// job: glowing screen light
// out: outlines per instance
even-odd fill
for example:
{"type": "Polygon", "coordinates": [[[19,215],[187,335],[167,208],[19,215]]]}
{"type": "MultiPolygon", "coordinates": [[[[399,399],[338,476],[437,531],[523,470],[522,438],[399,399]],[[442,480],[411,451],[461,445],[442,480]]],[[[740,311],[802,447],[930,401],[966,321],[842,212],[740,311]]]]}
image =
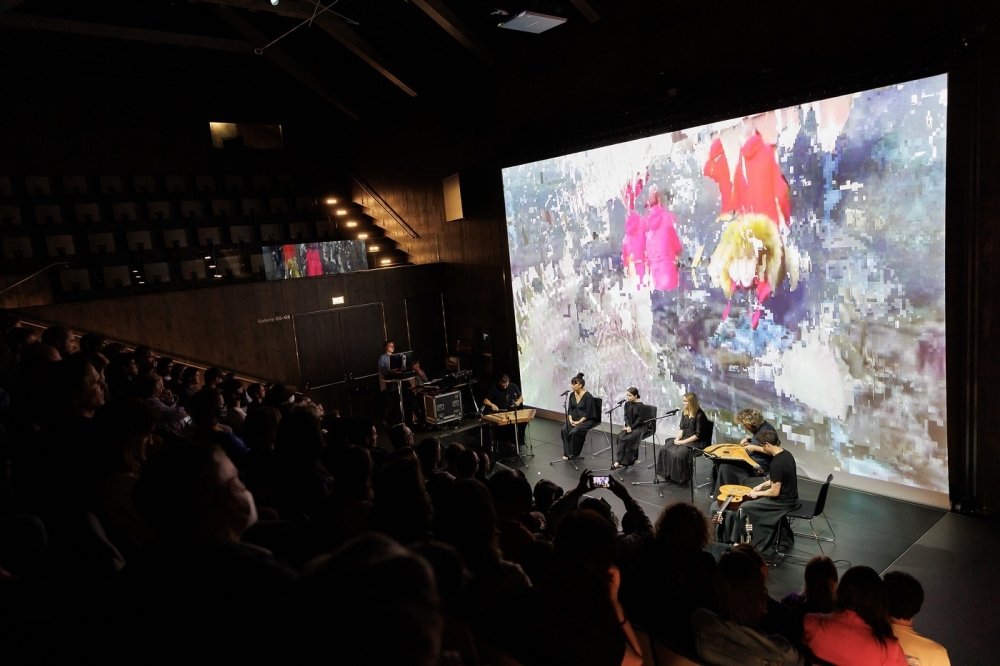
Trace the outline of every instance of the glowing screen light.
{"type": "MultiPolygon", "coordinates": [[[[682,394],[693,391],[716,426],[716,443],[740,440],[745,434],[733,422],[741,408],[759,408],[797,460],[799,473],[822,481],[833,471],[836,484],[946,507],[948,482],[945,356],[945,202],[947,75],[939,75],[503,169],[503,179],[521,381],[527,403],[558,413],[565,409],[561,395],[576,372],[584,372],[589,390],[611,407],[630,385],[640,388],[644,402],[666,409],[680,406],[682,394]]],[[[659,431],[673,434],[677,420],[663,420],[659,431]]]]}

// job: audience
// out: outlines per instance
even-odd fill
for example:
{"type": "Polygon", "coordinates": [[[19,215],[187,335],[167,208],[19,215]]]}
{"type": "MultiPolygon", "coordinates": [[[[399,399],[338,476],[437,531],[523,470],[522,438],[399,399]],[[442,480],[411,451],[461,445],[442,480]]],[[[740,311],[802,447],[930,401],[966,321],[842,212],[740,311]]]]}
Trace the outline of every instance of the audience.
{"type": "Polygon", "coordinates": [[[868,566],[856,566],[849,569],[842,577],[837,589],[836,610],[828,614],[806,614],[804,618],[804,642],[815,657],[827,663],[863,666],[873,665],[906,666],[906,657],[898,640],[894,637],[889,617],[884,586],[877,573],[868,566]]]}
{"type": "Polygon", "coordinates": [[[946,650],[912,629],[924,598],[919,582],[902,572],[886,573],[884,582],[868,567],[852,567],[837,588],[837,570],[830,558],[816,557],[806,566],[804,590],[777,603],[767,593],[768,568],[751,545],[727,546],[716,565],[707,516],[688,503],[665,506],[654,525],[624,484],[611,477],[606,488],[593,488],[588,470],[568,493],[550,479],[531,484],[521,471],[492,463],[473,448],[428,437],[417,443],[405,425],[388,431],[385,447],[372,420],[329,412],[285,384],[249,384],[209,367],[203,388],[197,367],[183,367],[143,346],[133,352],[90,334],[81,338],[78,353],[70,331],[51,326],[40,343],[25,329],[4,330],[0,343],[0,460],[10,469],[10,483],[0,483],[0,626],[11,632],[0,651],[7,662],[234,660],[258,663],[295,663],[329,652],[337,662],[455,666],[537,664],[747,663],[904,664],[949,664],[946,650]]]}
{"type": "Polygon", "coordinates": [[[919,581],[910,574],[900,571],[889,571],[883,576],[893,634],[899,641],[910,664],[921,666],[950,666],[950,661],[946,649],[938,643],[917,633],[913,627],[913,617],[920,612],[924,599],[924,590],[919,581]]]}

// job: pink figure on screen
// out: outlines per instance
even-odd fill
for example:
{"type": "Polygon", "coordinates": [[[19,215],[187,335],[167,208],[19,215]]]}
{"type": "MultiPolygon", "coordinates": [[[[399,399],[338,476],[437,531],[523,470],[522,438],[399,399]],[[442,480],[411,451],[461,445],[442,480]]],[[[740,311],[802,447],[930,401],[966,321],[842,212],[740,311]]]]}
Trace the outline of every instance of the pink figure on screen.
{"type": "Polygon", "coordinates": [[[623,265],[627,270],[630,265],[638,279],[637,290],[643,286],[645,277],[646,257],[646,230],[643,218],[635,208],[635,200],[641,193],[643,186],[641,177],[635,184],[628,182],[622,192],[622,197],[628,211],[625,223],[625,235],[622,242],[622,257],[623,265]]]}
{"type": "Polygon", "coordinates": [[[660,193],[655,185],[650,185],[647,199],[648,213],[645,218],[645,225],[647,230],[646,243],[646,254],[654,289],[666,291],[675,289],[680,281],[676,260],[682,250],[682,246],[675,230],[674,215],[663,207],[660,193]]]}

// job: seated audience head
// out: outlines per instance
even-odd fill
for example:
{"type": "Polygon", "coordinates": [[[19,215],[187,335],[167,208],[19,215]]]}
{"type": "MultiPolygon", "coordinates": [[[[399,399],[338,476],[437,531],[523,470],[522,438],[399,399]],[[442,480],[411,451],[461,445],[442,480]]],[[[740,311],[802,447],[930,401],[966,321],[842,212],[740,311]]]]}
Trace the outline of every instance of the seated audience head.
{"type": "Polygon", "coordinates": [[[655,527],[655,540],[662,547],[672,548],[684,550],[703,550],[708,544],[710,540],[710,527],[708,519],[702,511],[693,505],[685,502],[676,502],[664,508],[657,519],[655,527]]]}
{"type": "Polygon", "coordinates": [[[140,473],[134,493],[136,506],[147,523],[164,542],[236,542],[245,530],[256,522],[257,516],[253,497],[239,478],[236,468],[220,447],[208,444],[181,441],[159,450],[147,460],[140,473]]]}
{"type": "Polygon", "coordinates": [[[87,333],[82,335],[79,341],[80,352],[92,355],[103,354],[106,339],[102,336],[92,333],[87,333]]]}
{"type": "Polygon", "coordinates": [[[855,566],[844,572],[837,589],[836,609],[841,610],[849,610],[855,612],[871,629],[876,639],[885,645],[886,639],[893,636],[891,628],[884,586],[880,577],[872,568],[865,566],[855,566]]]}
{"type": "Polygon", "coordinates": [[[75,352],[75,343],[72,334],[66,327],[58,325],[54,325],[47,328],[41,335],[42,342],[51,346],[59,353],[61,358],[65,358],[75,352]]]}
{"type": "Polygon", "coordinates": [[[215,426],[224,415],[226,407],[221,393],[217,388],[207,386],[194,394],[190,399],[188,412],[192,420],[199,428],[207,429],[215,426]]]}
{"type": "Polygon", "coordinates": [[[479,456],[475,450],[467,448],[457,452],[455,461],[456,478],[474,478],[479,468],[479,456]]]}
{"type": "Polygon", "coordinates": [[[266,387],[260,383],[253,383],[247,388],[246,395],[255,402],[259,404],[263,402],[266,392],[266,387]]]}
{"type": "Polygon", "coordinates": [[[105,460],[100,461],[102,470],[106,472],[116,472],[120,471],[135,474],[140,470],[149,452],[153,439],[153,433],[158,421],[158,413],[145,402],[139,399],[126,397],[110,403],[96,413],[95,421],[102,446],[100,451],[105,460]]]}
{"type": "Polygon", "coordinates": [[[768,601],[765,577],[758,560],[751,556],[748,552],[734,549],[723,554],[720,558],[715,571],[714,585],[720,616],[726,619],[748,627],[755,627],[766,614],[768,601]]]}
{"type": "Polygon", "coordinates": [[[909,621],[920,611],[924,600],[924,591],[921,583],[913,576],[903,571],[891,571],[884,574],[883,579],[888,607],[888,612],[891,618],[909,621]]]}
{"type": "Polygon", "coordinates": [[[546,479],[540,479],[535,485],[533,490],[534,508],[540,512],[547,513],[552,504],[564,494],[564,489],[553,481],[546,479]]]}
{"type": "Polygon", "coordinates": [[[493,474],[487,482],[498,515],[501,519],[516,520],[530,511],[532,500],[532,489],[524,474],[519,471],[511,469],[501,469],[493,474]]]}
{"type": "Polygon", "coordinates": [[[333,552],[312,561],[295,587],[289,603],[287,645],[296,653],[292,662],[311,661],[319,654],[330,654],[334,649],[337,662],[347,664],[391,664],[395,666],[435,666],[440,663],[443,622],[433,571],[423,558],[386,536],[376,533],[366,533],[349,541],[333,552]],[[339,599],[350,603],[350,612],[345,613],[339,599]]]}
{"type": "Polygon", "coordinates": [[[172,358],[163,356],[157,359],[155,366],[156,373],[162,377],[167,378],[173,378],[174,362],[172,358]]]}
{"type": "Polygon", "coordinates": [[[835,600],[838,581],[838,572],[832,559],[825,556],[814,556],[806,565],[804,575],[804,585],[805,596],[811,608],[815,609],[815,612],[832,612],[835,606],[835,600]]]}
{"type": "Polygon", "coordinates": [[[233,408],[241,405],[244,395],[244,386],[241,380],[234,377],[227,377],[220,383],[219,387],[222,392],[227,408],[233,408]]]}
{"type": "Polygon", "coordinates": [[[55,366],[55,396],[60,414],[92,418],[97,409],[104,405],[106,398],[104,379],[91,358],[85,354],[73,354],[55,366]]]}
{"type": "Polygon", "coordinates": [[[319,419],[312,413],[305,411],[293,411],[287,415],[283,416],[278,426],[275,449],[279,460],[287,464],[311,466],[315,465],[321,458],[325,444],[319,419]]]}
{"type": "Polygon", "coordinates": [[[282,415],[278,409],[270,406],[264,406],[249,412],[244,423],[244,440],[247,446],[255,453],[262,453],[274,450],[278,430],[282,415]]]}
{"type": "Polygon", "coordinates": [[[405,447],[413,446],[414,438],[412,430],[404,424],[400,423],[392,426],[389,430],[388,434],[391,446],[394,451],[405,447]]]}
{"type": "Polygon", "coordinates": [[[216,367],[208,367],[204,373],[204,383],[206,387],[218,388],[221,384],[224,378],[224,374],[222,370],[216,367]]]}

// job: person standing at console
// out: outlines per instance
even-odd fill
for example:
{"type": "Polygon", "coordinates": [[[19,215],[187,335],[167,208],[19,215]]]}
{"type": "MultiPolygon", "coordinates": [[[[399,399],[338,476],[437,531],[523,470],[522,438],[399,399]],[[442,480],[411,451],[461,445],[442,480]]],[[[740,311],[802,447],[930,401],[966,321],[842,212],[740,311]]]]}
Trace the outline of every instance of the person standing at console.
{"type": "Polygon", "coordinates": [[[579,373],[570,380],[570,388],[567,406],[566,422],[561,432],[564,452],[563,459],[568,460],[579,456],[585,442],[587,431],[598,425],[600,421],[599,410],[594,398],[585,388],[584,373],[579,373]]]}

